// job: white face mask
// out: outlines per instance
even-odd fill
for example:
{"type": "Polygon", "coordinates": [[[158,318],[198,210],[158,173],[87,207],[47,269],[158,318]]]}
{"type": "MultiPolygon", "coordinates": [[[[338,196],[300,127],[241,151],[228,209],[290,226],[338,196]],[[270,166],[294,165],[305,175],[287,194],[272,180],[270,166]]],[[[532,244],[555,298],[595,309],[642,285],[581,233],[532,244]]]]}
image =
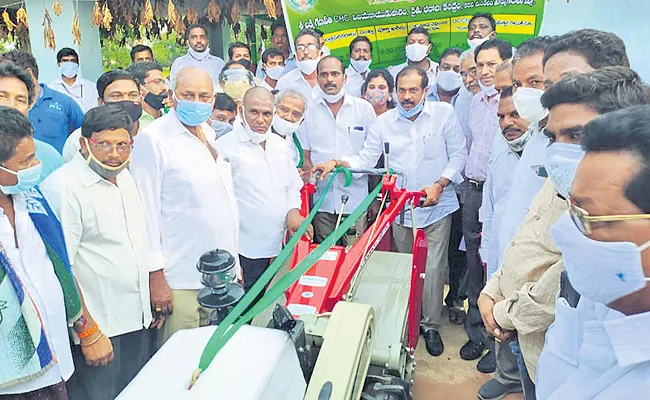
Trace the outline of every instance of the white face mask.
{"type": "Polygon", "coordinates": [[[260,144],[266,141],[271,131],[271,127],[263,134],[253,131],[248,124],[245,117],[246,115],[245,110],[242,106],[242,124],[244,128],[252,142],[256,144],[260,144]]]}
{"type": "Polygon", "coordinates": [[[314,60],[306,59],[302,61],[297,61],[296,63],[299,70],[305,75],[310,75],[315,71],[320,60],[320,58],[314,60]]]}
{"type": "Polygon", "coordinates": [[[474,50],[479,46],[485,42],[489,40],[493,32],[489,33],[485,38],[467,39],[467,43],[472,50],[474,50]]]}
{"type": "Polygon", "coordinates": [[[273,118],[272,125],[273,129],[281,136],[285,137],[292,134],[296,132],[302,121],[302,119],[294,123],[288,121],[282,118],[276,113],[273,118]]]}
{"type": "Polygon", "coordinates": [[[570,215],[566,211],[551,228],[551,235],[561,253],[571,283],[580,294],[590,300],[607,305],[614,301],[644,288],[650,279],[644,275],[641,253],[650,248],[650,241],[641,246],[628,242],[602,242],[591,239],[583,235],[571,219],[570,215]]]}
{"type": "Polygon", "coordinates": [[[274,67],[270,68],[267,66],[265,66],[265,74],[272,80],[278,80],[283,75],[284,67],[279,65],[274,67]]]}
{"type": "Polygon", "coordinates": [[[560,143],[556,142],[547,147],[546,151],[547,157],[545,165],[549,178],[557,192],[561,195],[566,198],[569,194],[572,182],[574,178],[579,164],[584,156],[584,151],[580,145],[574,144],[560,143]]]}
{"type": "MultiPolygon", "coordinates": [[[[506,140],[506,142],[511,152],[516,152],[514,153],[520,152],[523,150],[531,135],[530,133],[530,129],[523,134],[519,138],[511,140],[511,141],[506,140]]],[[[505,135],[504,138],[505,140],[505,135]]]]}
{"type": "Polygon", "coordinates": [[[427,55],[429,50],[429,46],[426,46],[418,43],[414,43],[406,46],[405,49],[406,55],[409,60],[413,62],[419,62],[423,60],[427,55]]]}
{"type": "Polygon", "coordinates": [[[339,92],[335,94],[326,94],[318,84],[312,90],[312,95],[315,99],[319,97],[323,99],[328,103],[332,104],[336,103],[343,98],[345,92],[342,88],[339,92]]]}
{"type": "Polygon", "coordinates": [[[437,75],[437,83],[440,88],[448,92],[456,91],[461,87],[462,83],[462,78],[460,74],[452,70],[446,71],[439,71],[437,75]]]}
{"type": "Polygon", "coordinates": [[[487,96],[492,96],[497,94],[498,93],[494,84],[487,86],[483,84],[482,84],[480,80],[478,80],[479,87],[480,87],[482,91],[486,93],[487,96]]]}
{"type": "Polygon", "coordinates": [[[354,70],[358,72],[359,73],[363,73],[367,72],[372,62],[372,60],[355,60],[351,59],[351,64],[354,70]]]}
{"type": "Polygon", "coordinates": [[[544,91],[540,89],[519,87],[513,96],[514,104],[520,117],[529,122],[539,122],[548,116],[549,111],[542,106],[540,101],[541,97],[544,93],[544,91]]]}

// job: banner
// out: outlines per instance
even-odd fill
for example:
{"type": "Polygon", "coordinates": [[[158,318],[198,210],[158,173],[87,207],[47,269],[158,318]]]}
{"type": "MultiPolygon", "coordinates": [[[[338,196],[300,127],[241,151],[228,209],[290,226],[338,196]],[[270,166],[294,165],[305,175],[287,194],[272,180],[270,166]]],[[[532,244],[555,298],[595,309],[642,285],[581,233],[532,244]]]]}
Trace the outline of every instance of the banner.
{"type": "Polygon", "coordinates": [[[479,12],[492,13],[497,23],[497,37],[510,41],[514,46],[531,37],[538,35],[541,25],[546,0],[461,0],[457,1],[437,0],[281,0],[289,36],[293,38],[303,28],[320,29],[325,35],[326,45],[333,55],[347,61],[350,43],[356,36],[366,36],[373,42],[373,67],[385,67],[402,63],[406,60],[404,49],[408,32],[414,27],[423,26],[429,31],[432,44],[430,58],[438,62],[441,53],[448,47],[456,46],[467,49],[467,27],[472,15],[479,12]]]}

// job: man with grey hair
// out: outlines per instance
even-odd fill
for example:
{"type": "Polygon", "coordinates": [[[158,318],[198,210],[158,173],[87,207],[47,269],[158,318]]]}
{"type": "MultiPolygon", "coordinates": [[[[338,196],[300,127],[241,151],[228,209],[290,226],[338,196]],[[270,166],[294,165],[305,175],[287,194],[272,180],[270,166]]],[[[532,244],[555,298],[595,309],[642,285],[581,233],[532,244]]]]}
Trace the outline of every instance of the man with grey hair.
{"type": "Polygon", "coordinates": [[[272,128],[273,132],[284,138],[287,146],[292,155],[292,159],[296,168],[302,168],[304,158],[302,146],[296,132],[304,120],[304,116],[307,106],[307,99],[300,91],[293,89],[285,89],[276,95],[275,102],[275,113],[272,123],[272,128]]]}
{"type": "Polygon", "coordinates": [[[294,88],[302,93],[307,99],[311,99],[312,95],[312,88],[318,84],[316,68],[321,58],[321,36],[315,31],[311,29],[303,29],[297,34],[295,39],[296,59],[297,69],[290,71],[279,79],[275,89],[281,91],[288,88],[294,88]]]}
{"type": "Polygon", "coordinates": [[[513,67],[511,59],[507,59],[498,65],[495,70],[495,88],[499,94],[507,87],[512,87],[512,71],[513,67]]]}

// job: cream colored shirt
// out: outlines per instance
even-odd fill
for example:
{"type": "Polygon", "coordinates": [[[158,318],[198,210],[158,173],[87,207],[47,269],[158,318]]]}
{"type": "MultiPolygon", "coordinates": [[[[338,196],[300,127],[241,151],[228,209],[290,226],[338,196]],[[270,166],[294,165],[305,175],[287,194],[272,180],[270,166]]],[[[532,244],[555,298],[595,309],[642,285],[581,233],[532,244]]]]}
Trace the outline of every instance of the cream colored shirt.
{"type": "Polygon", "coordinates": [[[546,331],[555,318],[555,301],[560,288],[560,275],[564,268],[561,255],[550,234],[550,228],[567,209],[566,202],[558,196],[551,182],[547,180],[533,202],[532,206],[506,251],[499,270],[490,278],[482,292],[493,298],[501,296],[506,299],[495,304],[493,313],[495,320],[499,326],[507,330],[516,330],[528,372],[534,382],[536,375],[536,368],[545,340],[546,331]]]}

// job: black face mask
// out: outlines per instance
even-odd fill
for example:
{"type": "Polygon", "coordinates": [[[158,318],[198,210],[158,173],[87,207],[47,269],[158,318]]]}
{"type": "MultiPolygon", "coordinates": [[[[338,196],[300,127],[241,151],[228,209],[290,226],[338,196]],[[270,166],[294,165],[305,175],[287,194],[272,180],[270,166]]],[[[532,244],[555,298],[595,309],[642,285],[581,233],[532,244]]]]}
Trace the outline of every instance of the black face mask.
{"type": "Polygon", "coordinates": [[[162,94],[155,95],[150,92],[145,95],[144,101],[149,105],[155,110],[157,111],[164,108],[164,106],[163,101],[168,97],[166,92],[160,93],[162,94]]]}
{"type": "Polygon", "coordinates": [[[142,115],[142,107],[141,103],[137,102],[127,101],[119,101],[121,102],[109,103],[120,107],[128,114],[132,121],[134,123],[138,121],[142,115]]]}

